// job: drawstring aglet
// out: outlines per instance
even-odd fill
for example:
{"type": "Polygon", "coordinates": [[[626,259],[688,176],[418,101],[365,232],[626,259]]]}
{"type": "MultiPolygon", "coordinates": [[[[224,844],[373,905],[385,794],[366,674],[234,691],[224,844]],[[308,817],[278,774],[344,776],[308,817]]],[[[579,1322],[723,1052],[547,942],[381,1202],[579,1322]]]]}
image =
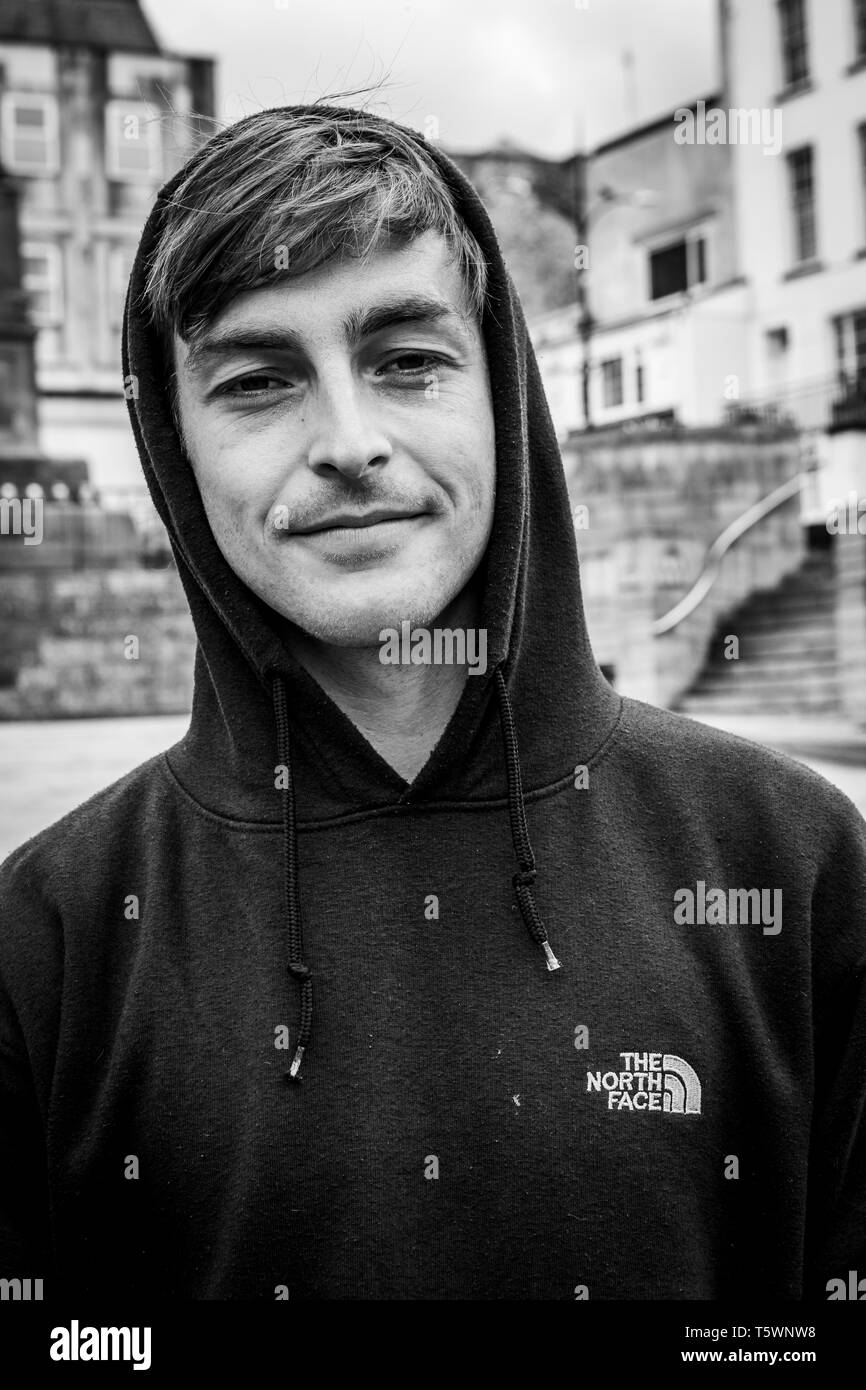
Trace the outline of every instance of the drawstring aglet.
{"type": "Polygon", "coordinates": [[[545,954],[547,967],[548,971],[552,971],[561,968],[561,962],[557,959],[552,950],[548,941],[544,940],[541,944],[545,954]]]}
{"type": "Polygon", "coordinates": [[[287,1078],[297,1082],[303,1079],[298,1076],[298,1072],[305,1049],[303,1045],[299,1045],[297,1049],[289,1071],[286,1075],[287,1078]]]}

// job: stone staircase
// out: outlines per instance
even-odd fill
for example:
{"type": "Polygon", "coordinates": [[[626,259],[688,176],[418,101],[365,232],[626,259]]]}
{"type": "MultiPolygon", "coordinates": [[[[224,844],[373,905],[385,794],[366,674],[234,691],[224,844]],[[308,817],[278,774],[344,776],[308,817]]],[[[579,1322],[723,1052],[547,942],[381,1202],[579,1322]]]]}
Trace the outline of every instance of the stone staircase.
{"type": "Polygon", "coordinates": [[[707,661],[697,681],[678,703],[678,710],[697,717],[712,715],[835,713],[841,709],[841,691],[835,641],[835,603],[836,581],[832,549],[811,550],[803,564],[772,590],[757,592],[719,622],[708,649],[707,661]],[[727,639],[733,635],[739,639],[739,659],[725,658],[727,639]]]}

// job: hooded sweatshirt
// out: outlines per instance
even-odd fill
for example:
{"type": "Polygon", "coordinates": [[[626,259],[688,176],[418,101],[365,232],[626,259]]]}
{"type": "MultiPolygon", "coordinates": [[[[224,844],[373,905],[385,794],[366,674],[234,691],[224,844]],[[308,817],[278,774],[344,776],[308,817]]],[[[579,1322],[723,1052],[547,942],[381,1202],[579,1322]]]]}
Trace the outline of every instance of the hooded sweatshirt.
{"type": "Polygon", "coordinates": [[[472,677],[427,763],[411,783],[399,776],[281,644],[276,617],[232,572],[216,544],[171,418],[160,346],[141,309],[146,267],[178,175],[163,188],[143,233],[127,296],[122,371],[138,380],[129,412],[147,483],[168,532],[197,631],[194,703],[187,736],[19,847],[0,870],[0,1277],[43,1278],[45,1298],[120,1292],[141,1299],[690,1299],[827,1297],[826,1282],[866,1268],[866,929],[866,828],[850,801],[791,759],[617,694],[596,666],[587,635],[564,471],[520,306],[483,205],[456,165],[414,133],[436,161],[488,262],[489,300],[483,323],[495,419],[497,484],[494,524],[482,572],[480,625],[488,630],[488,672],[472,677]]]}

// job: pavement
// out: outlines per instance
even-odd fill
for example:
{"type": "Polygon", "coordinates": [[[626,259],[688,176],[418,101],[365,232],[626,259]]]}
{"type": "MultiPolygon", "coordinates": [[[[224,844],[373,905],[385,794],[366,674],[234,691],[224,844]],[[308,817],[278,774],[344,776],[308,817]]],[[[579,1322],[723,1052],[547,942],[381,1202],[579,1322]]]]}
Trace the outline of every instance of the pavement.
{"type": "MultiPolygon", "coordinates": [[[[108,719],[41,721],[0,723],[0,860],[24,841],[150,757],[174,744],[184,733],[188,724],[187,716],[156,716],[108,719]]],[[[840,719],[824,717],[806,718],[798,716],[734,716],[721,720],[706,718],[702,721],[762,744],[781,750],[807,764],[848,795],[866,819],[866,733],[840,719]]]]}
{"type": "Polygon", "coordinates": [[[143,717],[0,722],[0,862],[14,848],[146,760],[174,744],[187,731],[188,716],[149,716],[143,717]]]}

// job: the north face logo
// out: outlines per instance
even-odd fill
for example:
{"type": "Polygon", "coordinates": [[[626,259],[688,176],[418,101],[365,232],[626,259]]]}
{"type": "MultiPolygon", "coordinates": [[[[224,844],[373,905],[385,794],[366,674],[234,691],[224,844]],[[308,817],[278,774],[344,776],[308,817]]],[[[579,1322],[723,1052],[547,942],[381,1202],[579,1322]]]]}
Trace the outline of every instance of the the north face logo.
{"type": "Polygon", "coordinates": [[[653,1110],[675,1113],[699,1114],[701,1110],[701,1084],[696,1072],[688,1062],[675,1055],[643,1052],[624,1052],[619,1054],[623,1061],[624,1070],[587,1072],[587,1092],[607,1092],[608,1109],[653,1110]]]}

